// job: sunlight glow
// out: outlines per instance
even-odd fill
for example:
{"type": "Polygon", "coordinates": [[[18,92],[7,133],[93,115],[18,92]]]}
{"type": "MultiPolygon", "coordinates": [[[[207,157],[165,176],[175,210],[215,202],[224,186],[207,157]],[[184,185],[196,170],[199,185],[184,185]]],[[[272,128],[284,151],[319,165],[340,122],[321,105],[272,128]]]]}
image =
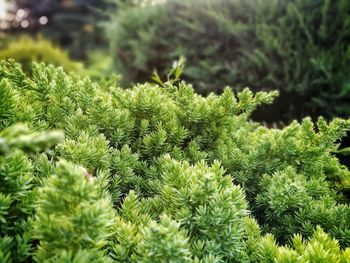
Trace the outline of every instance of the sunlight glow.
{"type": "Polygon", "coordinates": [[[7,0],[0,0],[0,20],[2,20],[6,18],[8,5],[6,1],[7,0]]]}

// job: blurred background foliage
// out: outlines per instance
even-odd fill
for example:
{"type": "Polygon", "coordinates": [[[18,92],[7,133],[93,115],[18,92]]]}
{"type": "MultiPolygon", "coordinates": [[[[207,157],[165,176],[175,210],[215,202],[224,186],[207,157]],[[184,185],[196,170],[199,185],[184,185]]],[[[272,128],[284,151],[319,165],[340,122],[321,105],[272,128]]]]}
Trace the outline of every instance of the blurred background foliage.
{"type": "Polygon", "coordinates": [[[2,48],[0,51],[0,60],[9,59],[13,59],[20,63],[25,71],[30,71],[31,65],[33,61],[39,61],[58,66],[62,66],[66,71],[74,71],[78,73],[83,73],[83,63],[74,62],[70,59],[67,52],[54,45],[53,43],[41,37],[34,38],[27,36],[22,36],[20,37],[14,37],[9,39],[2,44],[2,48]]]}
{"type": "Polygon", "coordinates": [[[279,89],[280,97],[274,105],[262,109],[253,117],[258,120],[273,122],[281,121],[286,122],[309,115],[316,117],[320,115],[330,118],[335,116],[348,117],[350,112],[350,0],[202,0],[57,0],[0,0],[0,9],[6,2],[9,7],[6,18],[0,16],[1,40],[1,58],[12,56],[23,63],[36,60],[63,66],[68,71],[72,71],[98,78],[120,73],[122,77],[122,84],[126,87],[131,84],[150,80],[155,69],[164,80],[169,69],[181,55],[187,59],[182,78],[192,83],[197,91],[205,95],[211,92],[220,93],[226,85],[238,90],[247,86],[256,91],[279,89]],[[32,36],[33,40],[28,37],[22,38],[23,34],[32,36]],[[83,68],[76,61],[84,63],[83,68]]]}
{"type": "Polygon", "coordinates": [[[44,36],[59,44],[63,48],[69,50],[70,56],[74,59],[83,60],[88,58],[90,51],[100,48],[105,48],[108,46],[102,25],[102,23],[108,19],[107,11],[114,5],[110,0],[14,0],[16,6],[12,10],[11,22],[8,29],[13,34],[25,33],[35,35],[40,32],[44,36]]]}
{"type": "Polygon", "coordinates": [[[227,84],[238,89],[248,86],[254,90],[265,90],[280,89],[281,95],[276,105],[260,114],[260,118],[271,120],[281,119],[287,121],[309,115],[313,116],[324,115],[328,117],[336,116],[348,117],[350,112],[350,40],[350,1],[346,0],[232,0],[194,0],[190,1],[168,0],[164,4],[118,10],[109,26],[113,68],[123,75],[125,84],[147,80],[153,69],[157,69],[159,74],[164,75],[173,62],[180,56],[184,56],[187,60],[184,72],[184,78],[192,83],[199,92],[206,94],[213,91],[220,93],[227,84]]]}

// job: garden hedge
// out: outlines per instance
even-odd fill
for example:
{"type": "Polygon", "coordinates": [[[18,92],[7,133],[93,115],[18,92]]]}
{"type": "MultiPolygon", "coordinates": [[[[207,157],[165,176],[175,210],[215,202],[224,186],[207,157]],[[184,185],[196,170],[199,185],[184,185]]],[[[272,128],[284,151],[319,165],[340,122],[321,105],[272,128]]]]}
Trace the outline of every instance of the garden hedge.
{"type": "Polygon", "coordinates": [[[108,24],[110,32],[111,54],[114,58],[114,69],[122,74],[125,83],[136,83],[148,80],[153,70],[157,69],[160,75],[165,75],[174,61],[183,55],[187,60],[183,77],[195,85],[196,91],[205,94],[212,92],[221,93],[227,85],[239,90],[247,86],[255,91],[279,89],[281,95],[272,108],[267,109],[256,118],[269,121],[283,120],[287,122],[310,115],[315,118],[320,115],[327,117],[348,117],[350,113],[349,101],[350,97],[350,54],[349,50],[350,28],[349,18],[350,10],[350,1],[346,0],[249,0],[194,0],[190,1],[176,0],[167,0],[162,4],[137,7],[121,10],[114,16],[114,22],[108,24]]]}
{"type": "Polygon", "coordinates": [[[350,209],[349,205],[350,173],[333,154],[338,148],[338,142],[350,128],[350,120],[335,119],[329,122],[320,117],[315,124],[307,117],[301,122],[295,121],[283,129],[269,129],[249,120],[249,116],[259,105],[272,102],[278,93],[252,92],[248,88],[237,94],[227,88],[222,94],[205,97],[196,94],[190,84],[172,80],[157,85],[146,83],[124,89],[66,73],[60,68],[34,63],[31,73],[24,73],[19,65],[11,61],[0,62],[0,174],[0,262],[332,262],[350,262],[350,209]]]}

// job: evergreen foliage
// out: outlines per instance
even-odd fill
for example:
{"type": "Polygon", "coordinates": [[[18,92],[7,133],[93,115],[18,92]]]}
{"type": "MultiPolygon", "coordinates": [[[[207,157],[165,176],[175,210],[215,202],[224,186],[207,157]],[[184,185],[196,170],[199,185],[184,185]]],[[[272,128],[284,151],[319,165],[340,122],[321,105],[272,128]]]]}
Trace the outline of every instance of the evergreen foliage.
{"type": "Polygon", "coordinates": [[[18,62],[22,64],[23,68],[28,72],[31,68],[31,63],[35,61],[39,62],[43,62],[47,64],[52,64],[56,66],[61,66],[67,71],[74,71],[80,73],[83,71],[83,66],[81,63],[75,62],[71,60],[66,52],[55,46],[49,41],[41,37],[36,39],[28,36],[23,36],[18,38],[14,38],[6,42],[5,47],[4,45],[0,51],[0,60],[9,59],[14,59],[18,62]]]}
{"type": "Polygon", "coordinates": [[[295,235],[291,242],[293,246],[289,247],[280,247],[276,245],[274,238],[270,234],[264,237],[259,241],[261,242],[257,248],[256,255],[259,262],[349,262],[349,247],[345,250],[340,250],[337,241],[325,234],[322,229],[318,227],[310,239],[307,244],[299,235],[295,235]]]}
{"type": "Polygon", "coordinates": [[[18,124],[1,130],[0,135],[0,245],[0,262],[24,262],[31,258],[33,249],[31,235],[32,228],[30,219],[33,214],[33,209],[37,194],[37,189],[35,186],[35,179],[33,171],[33,165],[29,153],[36,153],[41,150],[45,150],[63,139],[63,133],[56,131],[46,133],[32,132],[24,125],[18,124]]]}
{"type": "Polygon", "coordinates": [[[338,142],[350,128],[350,120],[335,119],[329,122],[321,118],[314,124],[308,117],[300,123],[296,121],[282,129],[269,129],[249,120],[250,115],[259,105],[271,103],[276,96],[277,92],[252,92],[246,88],[237,94],[227,87],[221,95],[210,94],[207,98],[196,94],[191,85],[170,79],[157,85],[148,83],[137,85],[127,90],[104,83],[100,84],[46,64],[34,63],[30,74],[24,73],[19,64],[12,61],[0,62],[0,88],[6,99],[0,99],[0,181],[0,216],[1,224],[0,257],[3,262],[21,262],[33,260],[39,262],[234,262],[349,262],[350,224],[349,190],[350,173],[345,166],[340,165],[333,153],[339,150],[338,142]],[[17,122],[26,122],[29,128],[17,127],[17,122]],[[61,129],[65,134],[65,140],[57,130],[61,129]]]}
{"type": "Polygon", "coordinates": [[[175,60],[182,56],[186,57],[187,65],[184,71],[184,78],[194,84],[197,91],[206,95],[212,91],[220,93],[226,85],[240,89],[247,86],[256,91],[264,89],[271,90],[280,89],[281,95],[271,110],[265,110],[272,116],[259,115],[259,119],[272,120],[280,119],[289,121],[295,118],[299,119],[308,115],[317,116],[321,114],[327,117],[336,116],[348,117],[350,112],[348,102],[350,94],[349,83],[349,49],[348,44],[350,33],[349,22],[350,2],[346,0],[333,1],[325,0],[274,0],[268,1],[254,0],[250,1],[240,0],[196,0],[190,1],[168,0],[164,4],[118,10],[114,17],[114,22],[108,25],[114,59],[114,68],[123,75],[125,83],[145,81],[149,78],[153,69],[157,69],[160,75],[164,76],[175,60]]]}
{"type": "MultiPolygon", "coordinates": [[[[36,239],[40,241],[36,254],[37,261],[42,262],[50,261],[57,262],[59,258],[63,257],[72,258],[81,257],[80,252],[86,257],[91,257],[95,260],[102,262],[106,262],[97,250],[104,247],[111,232],[111,226],[113,222],[113,215],[112,207],[108,200],[99,197],[98,184],[95,184],[85,176],[83,169],[62,161],[57,164],[54,175],[50,176],[45,183],[43,187],[39,190],[33,234],[36,239]]],[[[80,260],[77,262],[84,262],[80,260]]]]}

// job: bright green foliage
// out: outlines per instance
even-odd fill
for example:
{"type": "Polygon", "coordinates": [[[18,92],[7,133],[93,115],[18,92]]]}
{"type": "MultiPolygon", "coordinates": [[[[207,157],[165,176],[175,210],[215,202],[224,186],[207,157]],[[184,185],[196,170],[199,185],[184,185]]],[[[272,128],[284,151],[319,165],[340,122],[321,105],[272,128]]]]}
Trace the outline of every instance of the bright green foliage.
{"type": "MultiPolygon", "coordinates": [[[[62,161],[57,164],[54,175],[47,179],[44,186],[39,191],[35,222],[34,223],[34,237],[40,241],[36,257],[39,262],[43,262],[59,256],[64,252],[74,259],[84,249],[95,250],[102,248],[106,245],[108,237],[112,234],[111,229],[114,214],[111,205],[107,199],[101,199],[98,194],[98,184],[94,184],[93,180],[85,174],[83,169],[62,161]]],[[[98,254],[90,254],[90,252],[84,252],[90,257],[96,257],[98,254]]]]}
{"type": "Polygon", "coordinates": [[[190,256],[191,254],[189,248],[188,241],[185,234],[183,230],[179,230],[180,224],[173,221],[166,216],[162,216],[158,225],[156,222],[150,222],[148,226],[143,229],[141,233],[142,238],[136,250],[136,256],[132,259],[136,262],[156,263],[169,262],[192,262],[190,256]]]}
{"type": "MultiPolygon", "coordinates": [[[[118,236],[117,241],[118,245],[114,247],[114,254],[126,256],[132,254],[132,250],[137,250],[137,242],[143,242],[145,233],[150,234],[147,226],[151,223],[148,215],[155,218],[164,213],[181,223],[191,239],[188,245],[194,256],[204,261],[214,257],[217,262],[234,262],[243,256],[245,246],[244,242],[246,210],[247,206],[242,192],[239,187],[232,185],[231,178],[225,175],[217,162],[211,167],[207,167],[204,163],[200,163],[195,166],[191,166],[187,163],[182,163],[172,160],[168,155],[158,161],[163,174],[162,178],[149,183],[160,188],[155,196],[138,201],[133,191],[125,198],[120,213],[122,217],[116,227],[118,236]],[[147,230],[142,230],[146,224],[147,230]]],[[[187,254],[180,249],[174,253],[184,254],[184,259],[173,262],[186,262],[190,259],[185,260],[187,254]]],[[[155,245],[150,240],[152,248],[146,248],[152,250],[155,245]]],[[[122,261],[127,259],[119,256],[118,260],[122,261]]],[[[154,257],[154,263],[161,259],[154,257]]],[[[175,249],[177,244],[171,245],[175,249]]],[[[167,260],[158,262],[172,262],[167,260]]],[[[181,240],[185,240],[183,234],[181,240]]],[[[166,253],[162,252],[164,258],[166,253]]],[[[136,252],[138,256],[141,252],[136,252]]]]}
{"type": "Polygon", "coordinates": [[[256,91],[263,89],[280,89],[281,97],[269,112],[271,116],[264,115],[259,117],[268,120],[284,119],[289,121],[295,118],[301,118],[307,115],[317,116],[320,112],[328,116],[349,116],[350,110],[348,103],[350,91],[349,71],[350,67],[348,40],[350,35],[349,20],[350,2],[346,0],[267,0],[193,0],[189,1],[177,0],[166,0],[163,4],[129,8],[115,13],[114,22],[108,25],[112,47],[111,51],[114,58],[114,68],[123,75],[125,83],[147,81],[153,70],[157,69],[160,75],[164,76],[175,60],[182,56],[186,56],[186,65],[183,76],[187,80],[194,83],[196,90],[207,95],[210,91],[219,92],[227,85],[240,89],[247,86],[256,91]]]}
{"type": "Polygon", "coordinates": [[[304,174],[308,179],[313,178],[325,179],[330,183],[332,187],[344,190],[348,187],[347,181],[349,177],[349,172],[346,167],[340,166],[337,159],[331,154],[338,146],[333,142],[345,135],[346,130],[349,129],[349,121],[343,121],[339,119],[335,119],[331,122],[327,124],[323,118],[318,119],[317,126],[313,125],[310,119],[306,118],[301,124],[294,122],[282,130],[259,127],[248,134],[243,128],[235,134],[231,138],[223,137],[219,144],[217,155],[219,156],[222,161],[225,168],[234,175],[237,181],[244,184],[249,199],[251,200],[259,190],[259,181],[255,179],[267,174],[270,176],[278,171],[282,171],[289,166],[293,166],[296,170],[296,172],[304,174]]]}
{"type": "Polygon", "coordinates": [[[67,71],[83,72],[83,65],[77,62],[73,62],[69,57],[67,53],[55,46],[49,41],[41,37],[36,39],[26,36],[22,36],[22,37],[7,41],[5,46],[0,50],[0,59],[14,59],[22,64],[23,68],[27,71],[30,71],[31,67],[31,63],[35,61],[41,62],[45,62],[47,64],[52,64],[56,66],[61,66],[67,71]]]}
{"type": "Polygon", "coordinates": [[[31,160],[26,153],[33,153],[44,150],[57,143],[63,139],[63,133],[55,131],[48,133],[31,132],[26,126],[19,124],[0,131],[0,262],[23,262],[27,260],[31,257],[32,250],[31,237],[31,225],[30,218],[33,213],[33,208],[37,192],[34,182],[33,166],[31,160]]]}
{"type": "Polygon", "coordinates": [[[105,263],[111,263],[112,261],[107,257],[102,252],[93,250],[80,250],[75,253],[64,251],[60,251],[60,254],[50,259],[45,259],[44,263],[45,262],[54,263],[58,262],[67,263],[84,263],[88,262],[105,263]]]}
{"type": "Polygon", "coordinates": [[[349,185],[350,173],[332,153],[338,151],[338,142],[350,128],[350,121],[338,119],[328,122],[321,118],[314,124],[308,117],[300,123],[295,121],[283,129],[269,129],[249,120],[250,114],[261,104],[271,103],[277,93],[253,92],[247,89],[237,94],[227,87],[221,95],[211,94],[207,97],[198,96],[188,84],[170,79],[157,85],[146,83],[126,90],[106,83],[101,84],[66,73],[62,69],[35,63],[30,75],[25,74],[15,62],[0,62],[0,86],[8,99],[0,100],[1,124],[4,128],[24,120],[35,133],[18,136],[16,140],[7,135],[0,141],[1,159],[5,166],[19,168],[23,173],[5,173],[17,176],[19,196],[24,209],[11,209],[11,198],[6,191],[0,194],[0,219],[9,222],[8,217],[21,216],[26,219],[23,227],[18,225],[3,233],[0,243],[2,257],[17,260],[11,240],[18,232],[27,248],[21,260],[32,259],[42,262],[107,262],[111,260],[118,262],[306,262],[316,262],[320,258],[326,262],[335,259],[345,263],[349,258],[350,230],[349,185]],[[57,143],[57,132],[49,132],[43,138],[41,131],[48,131],[61,128],[67,137],[53,149],[40,154],[32,154],[30,158],[19,149],[35,151],[57,143]],[[301,237],[310,241],[302,243],[301,237]]]}
{"type": "Polygon", "coordinates": [[[275,241],[272,235],[268,235],[262,238],[255,252],[259,262],[283,262],[287,263],[298,262],[302,263],[311,262],[339,262],[343,263],[350,261],[350,251],[348,247],[346,250],[341,250],[337,241],[331,238],[318,226],[311,238],[306,242],[298,235],[294,236],[291,242],[291,247],[287,246],[282,247],[276,245],[275,241]]]}
{"type": "Polygon", "coordinates": [[[92,172],[97,169],[107,169],[110,165],[110,158],[108,144],[106,140],[103,135],[97,136],[93,138],[86,134],[82,132],[78,138],[74,140],[67,139],[64,143],[57,146],[57,151],[62,157],[75,163],[84,166],[87,170],[92,172]]]}
{"type": "Polygon", "coordinates": [[[16,113],[15,104],[15,95],[13,90],[9,87],[9,83],[5,80],[0,81],[0,95],[1,93],[0,101],[0,105],[2,106],[0,109],[0,129],[4,129],[3,128],[8,126],[8,124],[12,122],[11,120],[16,113]]]}
{"type": "Polygon", "coordinates": [[[244,196],[239,187],[233,185],[230,177],[224,176],[225,172],[216,161],[211,167],[207,167],[203,162],[191,167],[187,162],[182,164],[172,160],[167,156],[161,161],[164,181],[161,191],[160,197],[145,200],[146,207],[150,204],[150,214],[159,212],[159,206],[164,207],[165,213],[171,215],[180,222],[190,235],[193,252],[201,259],[215,257],[218,262],[233,262],[240,257],[244,247],[243,237],[244,233],[244,219],[247,213],[247,205],[244,199],[244,196]],[[158,205],[153,209],[154,203],[158,205]]]}
{"type": "Polygon", "coordinates": [[[305,176],[298,174],[290,167],[285,170],[272,176],[264,176],[261,182],[262,186],[262,192],[256,197],[257,210],[262,222],[267,229],[282,241],[286,241],[295,233],[300,233],[309,236],[317,224],[332,232],[342,245],[349,246],[350,224],[350,207],[343,205],[337,205],[328,188],[328,184],[321,178],[317,177],[313,177],[308,180],[305,176]],[[339,225],[342,226],[340,230],[339,225]]]}

